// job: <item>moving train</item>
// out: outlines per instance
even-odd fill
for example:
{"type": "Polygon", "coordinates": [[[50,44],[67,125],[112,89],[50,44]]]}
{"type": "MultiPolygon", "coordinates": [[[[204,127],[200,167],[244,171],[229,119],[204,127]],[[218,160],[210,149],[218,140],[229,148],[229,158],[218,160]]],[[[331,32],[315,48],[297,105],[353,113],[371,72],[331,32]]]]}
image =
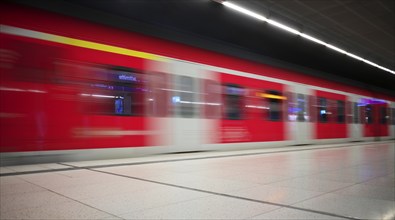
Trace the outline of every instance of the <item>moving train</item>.
{"type": "Polygon", "coordinates": [[[354,141],[385,140],[395,139],[395,97],[329,81],[276,67],[240,59],[149,36],[125,31],[53,13],[11,4],[5,4],[1,6],[0,51],[0,150],[2,158],[39,155],[49,157],[62,155],[62,159],[68,160],[119,156],[128,157],[160,153],[217,150],[246,149],[324,143],[338,143],[354,141]]]}

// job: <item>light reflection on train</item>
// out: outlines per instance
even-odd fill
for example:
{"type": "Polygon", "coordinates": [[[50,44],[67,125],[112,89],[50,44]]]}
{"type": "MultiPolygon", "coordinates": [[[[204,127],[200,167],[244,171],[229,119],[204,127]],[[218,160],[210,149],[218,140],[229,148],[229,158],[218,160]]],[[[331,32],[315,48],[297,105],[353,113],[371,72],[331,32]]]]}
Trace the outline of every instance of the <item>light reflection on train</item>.
{"type": "MultiPolygon", "coordinates": [[[[248,64],[255,68],[235,69],[227,68],[215,60],[205,64],[177,58],[166,57],[153,54],[141,55],[139,51],[128,51],[127,44],[121,40],[110,42],[106,45],[89,42],[92,47],[76,44],[71,46],[67,37],[50,38],[45,32],[2,24],[0,56],[1,79],[0,90],[0,149],[3,155],[34,152],[57,152],[66,153],[70,150],[80,150],[85,153],[97,149],[106,149],[105,153],[118,151],[125,157],[151,153],[258,148],[289,145],[371,140],[375,137],[386,139],[394,138],[395,124],[395,98],[345,86],[343,90],[331,88],[334,83],[325,81],[311,85],[309,80],[303,81],[303,76],[296,73],[290,78],[275,78],[261,73],[269,71],[260,65],[248,64]],[[109,45],[124,45],[125,52],[109,45]],[[300,77],[301,81],[295,82],[300,77]]],[[[112,32],[114,36],[128,38],[128,33],[118,33],[109,28],[99,27],[97,31],[112,32]]],[[[31,14],[38,20],[56,15],[31,14]]],[[[2,21],[7,22],[14,15],[7,13],[2,21]]],[[[160,41],[163,47],[168,47],[169,42],[160,41]]],[[[65,28],[62,33],[66,36],[70,33],[65,28]]],[[[189,49],[179,45],[180,51],[189,49]]],[[[81,25],[70,19],[70,24],[81,25]]]]}

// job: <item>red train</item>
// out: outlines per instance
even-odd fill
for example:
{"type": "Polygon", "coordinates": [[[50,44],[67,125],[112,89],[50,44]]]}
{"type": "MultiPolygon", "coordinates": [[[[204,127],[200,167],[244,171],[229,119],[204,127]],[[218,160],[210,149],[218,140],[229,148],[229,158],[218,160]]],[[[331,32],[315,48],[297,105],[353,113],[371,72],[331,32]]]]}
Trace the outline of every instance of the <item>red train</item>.
{"type": "Polygon", "coordinates": [[[377,136],[384,140],[395,138],[395,97],[370,92],[361,88],[344,85],[286,70],[235,58],[168,41],[115,29],[40,10],[5,4],[1,6],[0,61],[1,74],[0,95],[0,149],[3,157],[25,155],[70,155],[133,156],[152,153],[228,149],[258,148],[272,146],[372,140],[377,136]]]}

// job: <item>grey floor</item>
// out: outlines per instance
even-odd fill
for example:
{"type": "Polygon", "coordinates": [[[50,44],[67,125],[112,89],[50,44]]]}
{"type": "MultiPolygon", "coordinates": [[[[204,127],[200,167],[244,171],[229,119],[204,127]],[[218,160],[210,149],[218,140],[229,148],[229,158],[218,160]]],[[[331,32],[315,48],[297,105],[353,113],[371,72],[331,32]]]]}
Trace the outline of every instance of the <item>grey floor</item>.
{"type": "Polygon", "coordinates": [[[317,146],[293,147],[261,150],[168,155],[141,158],[32,165],[0,167],[1,206],[0,219],[395,219],[394,142],[378,142],[317,146]]]}

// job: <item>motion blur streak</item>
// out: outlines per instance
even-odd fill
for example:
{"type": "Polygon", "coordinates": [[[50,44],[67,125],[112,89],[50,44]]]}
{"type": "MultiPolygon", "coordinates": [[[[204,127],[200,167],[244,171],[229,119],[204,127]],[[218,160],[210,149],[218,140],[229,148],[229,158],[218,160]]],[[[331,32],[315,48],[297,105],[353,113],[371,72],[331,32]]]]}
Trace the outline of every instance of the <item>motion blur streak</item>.
{"type": "Polygon", "coordinates": [[[133,157],[150,154],[178,152],[245,149],[355,141],[389,140],[395,137],[395,97],[366,89],[338,83],[275,67],[240,59],[185,45],[121,30],[30,8],[20,9],[18,5],[5,5],[0,10],[1,25],[0,34],[0,141],[1,163],[7,158],[12,158],[40,156],[40,161],[53,156],[59,161],[96,159],[96,152],[101,152],[102,158],[113,157],[133,157]],[[31,25],[31,20],[41,26],[31,25]],[[66,36],[78,36],[79,39],[66,36]]]}
{"type": "Polygon", "coordinates": [[[167,61],[164,57],[152,54],[123,48],[114,46],[82,40],[73,38],[66,37],[58,35],[51,34],[20,28],[10,26],[6,25],[0,25],[0,32],[3,33],[32,38],[50,41],[53,42],[65,44],[79,47],[98,50],[113,53],[142,58],[152,60],[163,61],[167,61]]]}

